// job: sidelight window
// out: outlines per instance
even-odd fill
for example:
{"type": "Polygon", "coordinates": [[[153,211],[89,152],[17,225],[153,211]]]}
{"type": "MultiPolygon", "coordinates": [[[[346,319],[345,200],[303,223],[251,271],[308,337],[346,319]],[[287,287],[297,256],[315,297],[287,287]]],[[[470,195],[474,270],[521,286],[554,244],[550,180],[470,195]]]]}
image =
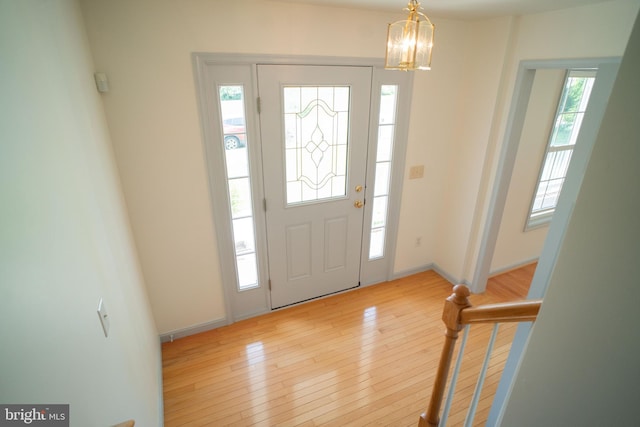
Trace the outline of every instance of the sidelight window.
{"type": "Polygon", "coordinates": [[[373,205],[370,238],[369,256],[370,260],[384,257],[386,230],[387,232],[388,206],[392,166],[392,157],[396,124],[397,85],[382,85],[380,95],[380,111],[378,123],[378,131],[377,150],[375,168],[375,178],[373,196],[373,205]]]}
{"type": "Polygon", "coordinates": [[[246,129],[244,92],[242,86],[219,86],[219,96],[225,158],[225,164],[230,215],[232,223],[231,227],[235,251],[237,286],[240,291],[258,287],[258,277],[254,220],[254,213],[250,175],[247,133],[246,129]]]}

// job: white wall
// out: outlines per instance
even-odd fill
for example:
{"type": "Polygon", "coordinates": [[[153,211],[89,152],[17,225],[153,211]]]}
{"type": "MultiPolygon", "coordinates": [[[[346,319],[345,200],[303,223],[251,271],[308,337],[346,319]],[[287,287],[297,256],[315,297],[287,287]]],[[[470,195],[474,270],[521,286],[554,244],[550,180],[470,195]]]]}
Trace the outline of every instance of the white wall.
{"type": "MultiPolygon", "coordinates": [[[[97,69],[108,73],[112,89],[103,99],[134,235],[158,330],[161,334],[222,320],[225,316],[222,286],[210,200],[190,53],[199,52],[371,57],[382,58],[387,24],[402,14],[256,0],[241,2],[200,0],[173,1],[169,0],[80,0],[97,69]]],[[[404,180],[395,268],[397,274],[423,269],[434,264],[454,282],[470,278],[486,213],[487,192],[491,184],[502,129],[518,60],[539,53],[527,38],[540,39],[540,26],[531,27],[528,19],[503,18],[473,22],[456,21],[431,17],[436,23],[437,44],[434,52],[432,72],[415,74],[406,166],[425,165],[425,177],[417,180],[404,180]],[[416,237],[421,237],[422,245],[416,248],[416,237]]],[[[543,55],[587,56],[620,54],[631,24],[627,14],[637,6],[625,1],[543,16],[544,33],[559,37],[567,32],[588,33],[577,41],[569,40],[563,51],[547,40],[542,51],[543,55]],[[605,35],[590,32],[596,22],[605,35]],[[578,23],[564,21],[578,15],[578,23]],[[603,27],[600,22],[617,22],[603,27]]]]}
{"type": "MultiPolygon", "coordinates": [[[[190,54],[197,51],[368,57],[383,58],[387,24],[404,13],[400,10],[394,14],[266,1],[239,2],[200,0],[175,1],[161,0],[113,1],[83,0],[82,5],[97,68],[109,74],[112,90],[103,99],[143,270],[159,332],[165,333],[222,319],[225,315],[221,281],[190,54]]],[[[456,153],[448,149],[456,128],[449,125],[461,101],[450,95],[464,77],[465,55],[471,51],[470,39],[478,36],[467,32],[465,23],[438,19],[438,47],[433,59],[433,72],[416,75],[416,89],[413,101],[415,119],[411,120],[407,165],[426,165],[425,178],[405,182],[398,242],[396,271],[423,269],[432,262],[437,249],[436,232],[440,215],[438,198],[443,192],[441,173],[448,173],[438,155],[443,148],[449,160],[456,153]],[[415,247],[415,235],[422,236],[422,246],[415,247]]]]}
{"type": "Polygon", "coordinates": [[[636,185],[640,180],[640,146],[637,141],[640,130],[640,87],[637,82],[640,66],[640,23],[637,22],[618,75],[566,234],[539,317],[535,325],[508,403],[502,425],[509,426],[571,425],[592,426],[606,425],[633,426],[640,424],[640,415],[637,410],[637,397],[640,392],[640,344],[635,326],[640,323],[638,275],[637,265],[640,254],[640,230],[637,213],[640,208],[640,193],[636,185]]]}
{"type": "Polygon", "coordinates": [[[537,228],[524,231],[531,205],[532,196],[536,189],[538,178],[556,111],[566,72],[565,70],[550,69],[536,71],[528,107],[504,209],[503,219],[501,223],[491,266],[491,272],[509,269],[526,262],[534,260],[540,255],[548,229],[548,224],[537,228]]]}
{"type": "Polygon", "coordinates": [[[456,99],[456,109],[440,122],[454,132],[450,140],[437,142],[445,145],[448,156],[434,160],[443,163],[444,172],[441,176],[435,177],[433,183],[441,187],[442,195],[433,205],[439,206],[437,224],[438,233],[434,250],[434,262],[441,272],[445,272],[453,283],[460,283],[465,279],[464,272],[469,262],[468,247],[474,223],[478,193],[482,185],[483,163],[492,131],[493,119],[501,88],[504,59],[508,52],[512,18],[506,17],[475,22],[466,24],[465,38],[466,42],[465,50],[457,53],[460,57],[456,65],[460,73],[451,84],[442,89],[456,99]]]}
{"type": "MultiPolygon", "coordinates": [[[[480,225],[476,232],[472,234],[467,246],[469,251],[467,257],[470,261],[465,270],[465,278],[472,282],[476,263],[481,247],[480,243],[485,229],[496,172],[504,138],[509,110],[519,63],[524,60],[587,58],[621,56],[623,52],[640,5],[639,0],[620,0],[544,13],[516,17],[510,42],[509,52],[504,61],[505,68],[501,83],[501,94],[493,120],[496,130],[492,133],[487,146],[486,156],[475,221],[480,225]]],[[[492,249],[488,259],[494,254],[492,249]]]]}
{"type": "Polygon", "coordinates": [[[465,246],[473,210],[458,207],[470,193],[473,198],[478,182],[475,176],[481,166],[476,156],[484,150],[483,140],[488,139],[493,103],[496,99],[508,25],[508,17],[473,24],[439,19],[436,31],[437,42],[431,70],[427,73],[416,73],[414,77],[414,90],[407,156],[406,176],[411,166],[424,164],[426,173],[422,179],[405,181],[403,190],[395,271],[401,274],[417,267],[423,268],[427,263],[434,263],[438,269],[455,281],[460,280],[464,253],[459,251],[460,245],[465,246]],[[484,57],[482,57],[482,45],[492,45],[497,47],[484,57]],[[421,238],[421,247],[415,247],[416,238],[421,238]],[[478,79],[483,81],[482,85],[475,84],[478,79]],[[473,68],[475,73],[466,73],[473,68]]]}
{"type": "Polygon", "coordinates": [[[93,81],[93,65],[79,8],[75,1],[0,0],[0,215],[0,402],[24,404],[69,403],[72,426],[106,426],[134,418],[139,426],[161,426],[162,412],[160,347],[130,233],[101,103],[93,81]],[[101,296],[105,301],[111,323],[110,337],[104,338],[96,310],[101,296]]]}

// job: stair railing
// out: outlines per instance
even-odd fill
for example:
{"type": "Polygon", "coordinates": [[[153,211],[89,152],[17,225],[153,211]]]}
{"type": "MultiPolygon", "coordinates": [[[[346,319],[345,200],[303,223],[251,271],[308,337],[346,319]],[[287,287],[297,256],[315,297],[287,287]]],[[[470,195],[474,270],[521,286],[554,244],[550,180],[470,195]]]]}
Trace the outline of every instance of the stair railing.
{"type": "MultiPolygon", "coordinates": [[[[541,305],[542,300],[532,300],[484,305],[473,307],[469,301],[470,291],[465,285],[458,285],[453,288],[453,294],[446,299],[442,317],[446,328],[445,333],[445,339],[430,401],[427,411],[420,416],[419,427],[438,427],[441,421],[440,412],[456,341],[460,331],[468,325],[479,323],[495,323],[494,328],[472,400],[465,425],[471,425],[488,366],[499,323],[535,321],[541,305]]],[[[458,361],[452,375],[452,382],[448,398],[448,404],[450,404],[466,338],[466,333],[458,355],[458,361]]],[[[449,407],[445,407],[443,420],[445,422],[449,407]]]]}

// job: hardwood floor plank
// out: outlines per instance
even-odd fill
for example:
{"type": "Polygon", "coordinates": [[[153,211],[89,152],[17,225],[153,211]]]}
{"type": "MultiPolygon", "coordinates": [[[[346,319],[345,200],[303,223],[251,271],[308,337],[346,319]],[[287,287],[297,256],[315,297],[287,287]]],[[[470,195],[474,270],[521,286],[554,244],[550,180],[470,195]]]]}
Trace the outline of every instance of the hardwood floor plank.
{"type": "MultiPolygon", "coordinates": [[[[426,408],[443,342],[442,308],[452,286],[432,270],[401,279],[352,291],[281,310],[207,332],[163,344],[163,367],[165,426],[184,426],[229,425],[236,426],[305,426],[416,425],[420,414],[426,408]]],[[[491,278],[486,293],[470,297],[474,305],[520,299],[526,295],[536,265],[491,278]]],[[[471,330],[454,405],[469,400],[490,334],[490,328],[478,325],[471,330]]],[[[481,425],[486,419],[516,325],[501,326],[487,374],[474,425],[481,425]]],[[[451,414],[452,425],[464,421],[464,414],[455,408],[451,414]]]]}

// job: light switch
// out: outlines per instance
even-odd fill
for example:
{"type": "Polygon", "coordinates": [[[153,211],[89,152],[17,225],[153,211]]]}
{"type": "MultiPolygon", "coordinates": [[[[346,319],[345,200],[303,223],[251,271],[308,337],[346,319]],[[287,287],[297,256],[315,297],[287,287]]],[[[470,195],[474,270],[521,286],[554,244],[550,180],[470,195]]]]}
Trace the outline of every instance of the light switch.
{"type": "Polygon", "coordinates": [[[423,178],[424,174],[424,165],[421,165],[417,166],[413,166],[410,168],[409,179],[416,179],[423,178]]]}
{"type": "Polygon", "coordinates": [[[101,298],[99,302],[97,311],[104,333],[106,338],[107,337],[108,337],[109,326],[110,324],[108,316],[105,305],[102,298],[101,298]]]}

